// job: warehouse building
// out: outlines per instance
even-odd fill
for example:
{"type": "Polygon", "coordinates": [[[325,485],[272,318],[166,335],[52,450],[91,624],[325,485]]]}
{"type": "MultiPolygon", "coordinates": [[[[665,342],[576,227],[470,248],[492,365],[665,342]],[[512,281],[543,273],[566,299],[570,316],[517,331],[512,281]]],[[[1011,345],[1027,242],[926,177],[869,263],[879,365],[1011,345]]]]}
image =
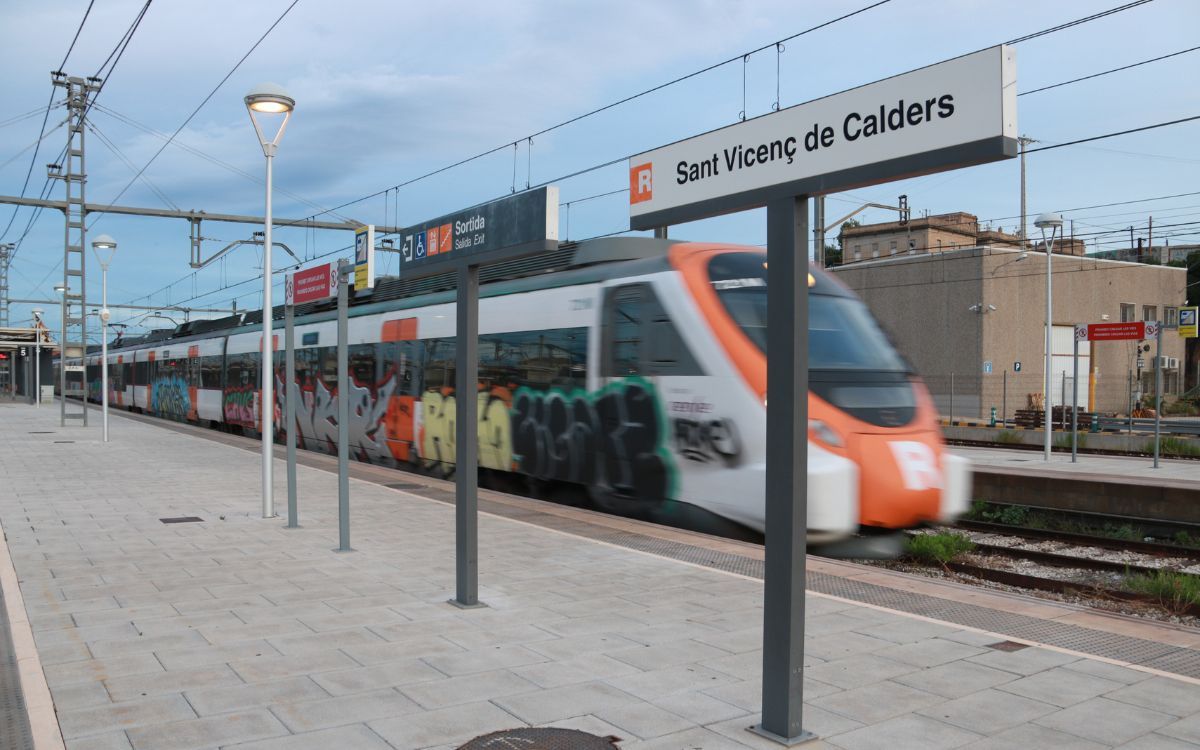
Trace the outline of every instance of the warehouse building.
{"type": "MultiPolygon", "coordinates": [[[[994,407],[1000,418],[1028,405],[1030,395],[1042,393],[1045,355],[1046,256],[1039,244],[1026,254],[1014,245],[946,247],[944,236],[940,250],[880,256],[831,268],[836,277],[860,295],[902,352],[926,381],[942,414],[987,419],[994,407]]],[[[1184,390],[1184,341],[1178,334],[1178,311],[1186,299],[1186,269],[1053,253],[1053,322],[1052,381],[1056,405],[1072,398],[1074,325],[1085,323],[1161,320],[1164,324],[1162,360],[1165,396],[1176,395],[1184,390]]],[[[1080,343],[1078,403],[1081,409],[1124,415],[1138,398],[1149,398],[1154,392],[1154,340],[1080,343]]],[[[847,232],[843,241],[852,247],[856,238],[847,232]]]]}

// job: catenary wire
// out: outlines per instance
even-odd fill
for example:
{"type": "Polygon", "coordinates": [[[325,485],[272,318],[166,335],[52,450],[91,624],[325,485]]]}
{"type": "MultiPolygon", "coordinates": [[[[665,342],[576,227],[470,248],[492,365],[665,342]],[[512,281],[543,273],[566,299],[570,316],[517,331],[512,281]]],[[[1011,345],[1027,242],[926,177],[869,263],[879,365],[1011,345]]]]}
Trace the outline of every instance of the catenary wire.
{"type": "Polygon", "coordinates": [[[1151,63],[1171,58],[1188,53],[1200,50],[1200,45],[1191,48],[1134,63],[1085,76],[1019,93],[1018,97],[1041,92],[1060,87],[1127,70],[1151,63]]]}

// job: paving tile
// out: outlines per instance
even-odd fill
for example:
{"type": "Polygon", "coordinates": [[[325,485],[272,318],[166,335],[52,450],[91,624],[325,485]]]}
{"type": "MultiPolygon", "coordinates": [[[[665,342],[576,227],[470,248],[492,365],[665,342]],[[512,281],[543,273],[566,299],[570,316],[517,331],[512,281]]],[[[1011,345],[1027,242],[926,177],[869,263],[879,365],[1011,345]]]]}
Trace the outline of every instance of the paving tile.
{"type": "Polygon", "coordinates": [[[356,662],[339,651],[329,651],[313,655],[285,656],[266,655],[259,657],[230,662],[230,666],[247,682],[259,682],[294,675],[313,674],[356,666],[356,662]]]}
{"type": "Polygon", "coordinates": [[[290,702],[272,706],[271,711],[294,733],[309,732],[320,729],[410,714],[421,711],[421,707],[394,689],[376,691],[303,702],[290,702]]]}
{"type": "Polygon", "coordinates": [[[53,665],[42,667],[51,688],[77,682],[101,681],[112,677],[163,671],[163,666],[153,654],[136,654],[53,665]]]}
{"type": "Polygon", "coordinates": [[[211,645],[199,632],[191,630],[174,634],[155,636],[147,636],[135,634],[131,637],[114,640],[97,641],[89,644],[90,649],[95,657],[100,658],[131,653],[171,651],[211,645]]]}
{"type": "Polygon", "coordinates": [[[522,646],[494,646],[486,648],[473,650],[457,654],[440,655],[426,658],[425,662],[447,675],[454,676],[509,668],[546,661],[546,657],[522,646]]]}
{"type": "Polygon", "coordinates": [[[103,682],[80,682],[63,685],[51,690],[53,702],[56,710],[60,712],[70,711],[82,708],[106,704],[113,702],[103,682]]]}
{"type": "Polygon", "coordinates": [[[233,686],[186,690],[185,696],[199,715],[203,716],[226,713],[236,710],[276,704],[289,704],[328,698],[330,694],[305,675],[274,681],[233,686]]]}
{"type": "Polygon", "coordinates": [[[951,634],[956,631],[954,627],[906,617],[896,617],[880,624],[854,629],[857,633],[897,643],[910,643],[951,634]]]}
{"type": "Polygon", "coordinates": [[[977,664],[970,661],[957,661],[894,677],[893,681],[949,698],[958,698],[1012,681],[1020,678],[1017,674],[977,664]]]}
{"type": "Polygon", "coordinates": [[[933,667],[984,653],[985,649],[940,638],[933,638],[926,640],[890,646],[874,651],[878,656],[922,667],[933,667]]]}
{"type": "Polygon", "coordinates": [[[167,670],[180,670],[255,658],[261,658],[278,656],[279,652],[266,641],[258,640],[232,643],[219,646],[194,646],[186,649],[160,652],[156,653],[157,658],[167,670]]]}
{"type": "Polygon", "coordinates": [[[720,649],[693,641],[684,641],[675,643],[641,646],[607,652],[608,656],[643,670],[651,670],[697,662],[729,655],[720,649]]]}
{"type": "Polygon", "coordinates": [[[910,713],[942,703],[945,699],[940,696],[890,681],[886,681],[809,699],[812,705],[846,717],[862,724],[874,724],[904,714],[910,713]]]}
{"type": "Polygon", "coordinates": [[[652,738],[684,730],[695,726],[695,723],[661,708],[645,703],[637,702],[609,709],[594,711],[596,718],[620,728],[623,732],[620,736],[631,734],[640,738],[652,738]]]}
{"type": "MultiPolygon", "coordinates": [[[[1087,675],[1067,669],[1055,668],[1000,685],[997,689],[1026,697],[1060,707],[1066,707],[1121,688],[1123,684],[1092,675],[1087,675]]],[[[1200,706],[1200,698],[1195,705],[1200,706]]]]}
{"type": "MultiPolygon", "coordinates": [[[[570,658],[584,653],[597,652],[608,653],[640,647],[634,640],[610,633],[597,633],[566,637],[561,637],[524,644],[529,650],[555,660],[570,658]]],[[[454,636],[449,636],[449,640],[459,640],[454,636]]]]}
{"type": "Polygon", "coordinates": [[[365,725],[358,724],[350,726],[346,726],[239,744],[224,746],[226,750],[394,750],[382,738],[365,725]]]}
{"type": "Polygon", "coordinates": [[[846,631],[806,639],[804,649],[806,658],[813,657],[826,661],[831,661],[858,654],[870,653],[894,646],[894,642],[862,634],[846,631]]]}
{"type": "Polygon", "coordinates": [[[127,732],[134,750],[199,750],[203,748],[223,747],[275,736],[287,735],[288,731],[274,716],[262,709],[169,723],[159,723],[154,726],[135,728],[127,732]]]}
{"type": "Polygon", "coordinates": [[[269,638],[268,642],[280,653],[288,656],[305,655],[314,655],[342,648],[387,643],[383,639],[365,628],[298,635],[290,635],[269,638]]]}
{"type": "Polygon", "coordinates": [[[648,698],[653,704],[698,725],[724,721],[749,715],[748,711],[698,691],[688,691],[648,698]]]}
{"type": "Polygon", "coordinates": [[[987,653],[967,658],[970,662],[1023,675],[1029,675],[1052,668],[1066,665],[1078,661],[1079,657],[1036,647],[1029,647],[1018,651],[1008,652],[989,649],[987,653]]]}
{"type": "Polygon", "coordinates": [[[59,713],[59,723],[64,737],[70,738],[119,730],[124,730],[141,725],[195,718],[195,713],[182,696],[172,695],[90,707],[59,713]]]}
{"type": "Polygon", "coordinates": [[[1105,693],[1105,697],[1115,700],[1159,711],[1181,717],[1186,717],[1200,711],[1200,685],[1192,684],[1173,679],[1155,676],[1133,685],[1105,693]]]}
{"type": "Polygon", "coordinates": [[[92,735],[85,737],[65,740],[66,750],[132,750],[128,738],[124,730],[102,734],[92,735]]]}
{"type": "Polygon", "coordinates": [[[390,662],[377,666],[327,671],[312,675],[312,679],[332,695],[342,695],[400,686],[433,680],[445,679],[445,675],[423,661],[413,659],[390,662]]]}
{"type": "Polygon", "coordinates": [[[1174,721],[1174,716],[1105,698],[1100,696],[1036,720],[1040,725],[1103,743],[1116,744],[1130,741],[1140,736],[1162,728],[1174,721]]]}
{"type": "Polygon", "coordinates": [[[132,700],[143,697],[214,687],[223,687],[243,684],[242,680],[226,664],[189,670],[179,670],[112,678],[103,683],[114,702],[132,700]]]}
{"type": "Polygon", "coordinates": [[[1132,684],[1149,679],[1154,675],[1147,672],[1104,662],[1094,659],[1082,659],[1065,665],[1062,668],[1087,674],[1092,674],[1109,680],[1126,684],[1132,684]]]}
{"type": "Polygon", "coordinates": [[[704,728],[695,728],[644,741],[631,743],[622,743],[621,750],[690,750],[694,748],[706,750],[745,750],[749,746],[736,741],[704,728]]]}
{"type": "Polygon", "coordinates": [[[520,720],[488,701],[407,716],[372,721],[368,725],[372,730],[395,748],[409,750],[441,744],[456,747],[466,741],[482,734],[525,726],[520,720]]]}
{"type": "Polygon", "coordinates": [[[896,750],[900,748],[920,748],[924,750],[940,750],[944,748],[957,748],[979,739],[980,735],[919,715],[905,715],[878,724],[823,738],[831,744],[847,750],[896,750]]]}
{"type": "Polygon", "coordinates": [[[607,679],[641,673],[635,667],[608,657],[602,654],[592,653],[569,659],[544,662],[511,668],[510,671],[530,681],[543,688],[550,688],[590,681],[594,679],[607,679]]]}
{"type": "Polygon", "coordinates": [[[812,666],[806,669],[806,675],[816,680],[846,689],[850,689],[893,678],[915,671],[915,667],[868,654],[864,654],[812,666]]]}
{"type": "Polygon", "coordinates": [[[1181,720],[1167,725],[1158,729],[1158,733],[1177,739],[1187,741],[1200,747],[1200,713],[1193,713],[1189,716],[1181,720]]]}
{"type": "Polygon", "coordinates": [[[985,735],[989,735],[1054,713],[1057,706],[994,689],[989,689],[919,710],[917,713],[985,735]]]}
{"type": "Polygon", "coordinates": [[[603,683],[592,682],[568,686],[551,690],[542,690],[494,699],[493,703],[529,724],[542,724],[576,715],[595,714],[639,701],[635,696],[603,683]]]}
{"type": "Polygon", "coordinates": [[[1156,733],[1150,733],[1142,736],[1130,742],[1118,746],[1117,750],[1194,750],[1199,744],[1195,742],[1187,742],[1156,733]]]}
{"type": "Polygon", "coordinates": [[[1027,724],[1009,729],[965,746],[964,750],[1039,750],[1043,748],[1057,750],[1105,750],[1111,746],[1093,742],[1074,735],[1056,731],[1034,724],[1027,724]]]}
{"type": "Polygon", "coordinates": [[[612,686],[647,700],[674,693],[705,690],[741,681],[732,675],[696,665],[682,665],[640,673],[640,671],[613,677],[608,677],[605,681],[612,686]]]}
{"type": "Polygon", "coordinates": [[[537,691],[541,689],[538,685],[507,670],[496,671],[435,680],[407,685],[398,689],[403,693],[425,709],[436,709],[460,704],[492,699],[527,692],[537,691]]]}

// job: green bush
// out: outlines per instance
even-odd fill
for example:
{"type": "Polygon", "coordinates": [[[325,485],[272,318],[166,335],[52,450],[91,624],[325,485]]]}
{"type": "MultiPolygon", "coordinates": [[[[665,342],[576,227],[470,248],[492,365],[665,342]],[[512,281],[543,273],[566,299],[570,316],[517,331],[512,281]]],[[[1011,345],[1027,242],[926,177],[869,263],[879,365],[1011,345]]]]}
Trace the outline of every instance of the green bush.
{"type": "Polygon", "coordinates": [[[937,534],[919,534],[912,537],[908,540],[906,547],[907,554],[914,559],[930,563],[938,563],[944,565],[963,553],[971,551],[976,545],[964,535],[955,533],[939,533],[937,534]]]}
{"type": "MultiPolygon", "coordinates": [[[[1072,446],[1072,440],[1070,432],[1056,436],[1053,444],[1055,448],[1066,450],[1070,450],[1072,446]]],[[[1086,448],[1087,440],[1087,432],[1079,432],[1077,440],[1077,448],[1081,450],[1086,448]]]]}
{"type": "Polygon", "coordinates": [[[1139,574],[1128,577],[1125,582],[1130,590],[1156,597],[1160,603],[1171,612],[1181,613],[1192,607],[1200,606],[1200,577],[1168,570],[1159,570],[1153,575],[1139,574]]]}
{"type": "Polygon", "coordinates": [[[1019,445],[1024,443],[1021,433],[1011,430],[1000,430],[997,434],[995,440],[997,443],[1011,445],[1019,445]]]}
{"type": "Polygon", "coordinates": [[[971,510],[964,516],[968,520],[972,520],[1016,526],[1025,525],[1029,520],[1031,510],[1027,506],[1015,505],[995,504],[980,500],[975,500],[972,505],[971,510]]]}
{"type": "Polygon", "coordinates": [[[1180,399],[1163,404],[1163,413],[1167,415],[1182,416],[1195,416],[1200,414],[1200,410],[1196,401],[1189,399],[1180,399]]]}

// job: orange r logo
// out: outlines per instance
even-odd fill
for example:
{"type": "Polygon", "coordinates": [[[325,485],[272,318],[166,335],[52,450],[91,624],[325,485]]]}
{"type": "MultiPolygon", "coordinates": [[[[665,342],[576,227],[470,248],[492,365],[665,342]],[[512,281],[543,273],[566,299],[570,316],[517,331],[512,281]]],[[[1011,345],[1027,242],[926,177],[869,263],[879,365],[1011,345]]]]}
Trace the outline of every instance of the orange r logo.
{"type": "Polygon", "coordinates": [[[641,164],[630,168],[630,205],[650,200],[653,198],[652,179],[653,163],[641,164]]]}

